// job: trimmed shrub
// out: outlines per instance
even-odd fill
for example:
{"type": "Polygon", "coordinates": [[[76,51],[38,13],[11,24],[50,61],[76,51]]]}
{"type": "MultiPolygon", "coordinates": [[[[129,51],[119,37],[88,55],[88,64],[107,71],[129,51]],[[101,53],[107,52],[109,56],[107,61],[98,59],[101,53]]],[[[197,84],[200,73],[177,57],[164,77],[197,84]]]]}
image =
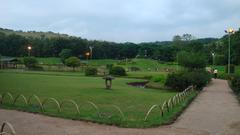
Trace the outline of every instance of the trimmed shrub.
{"type": "Polygon", "coordinates": [[[179,72],[181,73],[172,73],[168,75],[165,85],[173,89],[180,91],[184,90],[184,89],[190,85],[187,81],[185,77],[184,79],[184,75],[183,72],[179,72]]]}
{"type": "Polygon", "coordinates": [[[117,67],[113,67],[110,69],[110,73],[111,75],[122,76],[126,76],[126,72],[124,68],[123,67],[115,66],[117,67]]]}
{"type": "Polygon", "coordinates": [[[231,79],[231,84],[233,91],[239,95],[240,97],[240,76],[238,75],[233,75],[231,79]]]}
{"type": "Polygon", "coordinates": [[[69,67],[70,67],[74,68],[72,69],[75,70],[75,68],[80,66],[80,64],[81,64],[79,59],[76,57],[70,57],[65,60],[65,64],[69,67]]]}
{"type": "Polygon", "coordinates": [[[97,68],[89,67],[85,70],[85,75],[88,76],[93,76],[97,75],[97,68]]]}
{"type": "MultiPolygon", "coordinates": [[[[230,73],[235,73],[235,65],[231,64],[230,65],[230,73]]],[[[228,73],[228,65],[226,65],[226,67],[225,70],[226,68],[225,72],[228,73]]]]}
{"type": "Polygon", "coordinates": [[[200,71],[185,72],[185,71],[177,73],[173,73],[168,75],[165,85],[171,88],[176,90],[181,91],[188,87],[188,86],[192,85],[196,86],[196,88],[200,90],[205,86],[208,84],[211,79],[211,75],[207,72],[203,70],[198,70],[200,71]]]}
{"type": "Polygon", "coordinates": [[[165,84],[166,80],[166,76],[164,75],[157,75],[159,76],[155,76],[150,79],[154,82],[161,82],[159,83],[165,84]]]}
{"type": "Polygon", "coordinates": [[[34,57],[24,57],[23,60],[24,65],[29,69],[33,69],[37,70],[41,69],[42,71],[42,67],[38,66],[38,62],[36,58],[34,57]]]}

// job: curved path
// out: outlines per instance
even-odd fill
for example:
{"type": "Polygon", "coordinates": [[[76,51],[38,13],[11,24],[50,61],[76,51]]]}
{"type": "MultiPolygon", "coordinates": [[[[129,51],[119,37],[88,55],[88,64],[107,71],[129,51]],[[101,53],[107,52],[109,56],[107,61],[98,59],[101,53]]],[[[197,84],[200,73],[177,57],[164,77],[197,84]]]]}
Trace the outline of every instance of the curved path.
{"type": "Polygon", "coordinates": [[[178,120],[173,124],[168,126],[164,126],[156,128],[142,129],[136,129],[120,128],[112,126],[101,125],[92,123],[54,118],[37,114],[34,114],[10,110],[6,110],[0,109],[0,124],[4,121],[8,121],[13,124],[15,128],[18,135],[114,135],[149,135],[153,134],[164,135],[239,135],[240,131],[240,108],[238,103],[236,99],[228,86],[227,82],[223,80],[213,80],[213,82],[207,87],[201,93],[194,101],[178,120]]]}

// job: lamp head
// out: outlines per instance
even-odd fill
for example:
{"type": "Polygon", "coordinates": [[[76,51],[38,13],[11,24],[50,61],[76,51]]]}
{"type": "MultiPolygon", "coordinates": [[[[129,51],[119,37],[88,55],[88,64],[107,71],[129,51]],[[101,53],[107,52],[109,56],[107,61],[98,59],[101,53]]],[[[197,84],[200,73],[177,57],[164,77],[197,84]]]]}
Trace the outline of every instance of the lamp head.
{"type": "Polygon", "coordinates": [[[88,52],[87,51],[85,55],[88,56],[91,54],[88,52]]]}
{"type": "Polygon", "coordinates": [[[235,33],[235,30],[232,28],[230,28],[224,31],[226,32],[224,33],[233,34],[235,33]]]}
{"type": "Polygon", "coordinates": [[[30,50],[33,48],[30,46],[28,46],[27,49],[30,50]]]}

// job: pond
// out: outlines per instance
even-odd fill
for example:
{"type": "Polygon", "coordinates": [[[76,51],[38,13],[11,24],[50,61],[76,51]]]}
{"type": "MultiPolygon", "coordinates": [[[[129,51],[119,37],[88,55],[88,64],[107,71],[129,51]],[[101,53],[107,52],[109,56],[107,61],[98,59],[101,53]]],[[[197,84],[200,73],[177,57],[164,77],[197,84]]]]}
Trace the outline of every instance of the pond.
{"type": "Polygon", "coordinates": [[[133,82],[127,83],[128,85],[141,88],[145,88],[146,84],[150,81],[146,81],[142,82],[133,82]]]}

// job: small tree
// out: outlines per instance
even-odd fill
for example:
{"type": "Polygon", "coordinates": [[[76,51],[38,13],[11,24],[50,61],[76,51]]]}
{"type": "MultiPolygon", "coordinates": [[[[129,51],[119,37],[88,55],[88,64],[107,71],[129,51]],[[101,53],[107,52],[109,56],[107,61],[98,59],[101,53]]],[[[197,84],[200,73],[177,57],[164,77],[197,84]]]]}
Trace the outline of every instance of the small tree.
{"type": "Polygon", "coordinates": [[[80,66],[80,62],[79,58],[75,57],[70,57],[65,60],[65,64],[69,67],[72,67],[74,72],[75,68],[80,66]]]}
{"type": "Polygon", "coordinates": [[[61,49],[63,50],[59,53],[59,57],[60,57],[62,62],[64,63],[66,59],[70,57],[72,54],[72,50],[70,49],[61,49]]]}
{"type": "Polygon", "coordinates": [[[38,62],[36,58],[34,57],[24,57],[23,62],[25,66],[29,69],[33,69],[39,66],[37,66],[38,64],[38,62]]]}
{"type": "Polygon", "coordinates": [[[207,63],[207,59],[206,58],[203,54],[199,53],[184,52],[180,52],[180,54],[179,52],[177,56],[178,62],[179,64],[184,67],[191,71],[194,70],[198,69],[202,69],[206,67],[207,63]]]}

